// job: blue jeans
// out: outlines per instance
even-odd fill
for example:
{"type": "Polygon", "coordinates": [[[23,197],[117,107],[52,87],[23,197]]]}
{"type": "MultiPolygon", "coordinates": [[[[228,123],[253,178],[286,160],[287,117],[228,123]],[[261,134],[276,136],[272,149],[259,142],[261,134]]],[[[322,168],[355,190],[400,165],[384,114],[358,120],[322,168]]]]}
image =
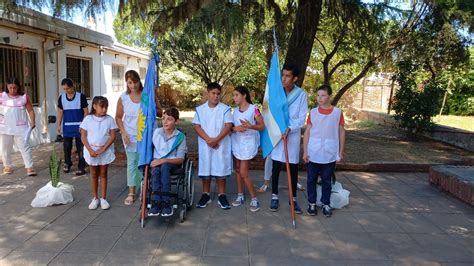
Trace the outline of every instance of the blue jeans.
{"type": "Polygon", "coordinates": [[[335,168],[336,162],[325,164],[321,164],[310,162],[307,165],[308,178],[307,179],[307,184],[308,202],[312,204],[316,203],[317,193],[316,185],[317,185],[318,176],[321,176],[322,184],[322,189],[321,202],[325,205],[330,205],[330,198],[332,186],[332,176],[334,172],[335,168]]]}
{"type": "Polygon", "coordinates": [[[154,194],[160,192],[165,192],[169,193],[171,189],[171,185],[170,181],[171,171],[179,168],[180,166],[178,165],[167,163],[162,164],[162,165],[152,168],[151,172],[152,176],[151,179],[152,201],[168,201],[170,196],[164,196],[154,194]]]}

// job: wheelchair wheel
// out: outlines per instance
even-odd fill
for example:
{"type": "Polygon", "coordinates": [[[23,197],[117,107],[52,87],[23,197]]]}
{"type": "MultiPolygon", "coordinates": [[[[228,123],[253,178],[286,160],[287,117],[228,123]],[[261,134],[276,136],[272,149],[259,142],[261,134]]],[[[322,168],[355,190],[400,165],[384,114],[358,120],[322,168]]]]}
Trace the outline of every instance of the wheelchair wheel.
{"type": "Polygon", "coordinates": [[[186,206],[188,209],[192,208],[194,200],[194,192],[193,173],[193,161],[189,160],[188,161],[186,167],[186,174],[185,179],[186,177],[185,184],[186,190],[185,192],[186,206]]]}
{"type": "Polygon", "coordinates": [[[179,215],[179,219],[180,223],[183,223],[185,219],[185,214],[186,210],[185,209],[181,209],[179,215]]]}

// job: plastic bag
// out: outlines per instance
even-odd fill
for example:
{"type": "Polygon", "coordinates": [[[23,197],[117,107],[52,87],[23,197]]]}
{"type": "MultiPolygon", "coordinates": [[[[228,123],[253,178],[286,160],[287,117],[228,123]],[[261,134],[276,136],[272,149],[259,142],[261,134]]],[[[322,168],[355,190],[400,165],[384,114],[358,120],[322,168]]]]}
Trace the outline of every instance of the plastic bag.
{"type": "Polygon", "coordinates": [[[50,182],[38,190],[35,197],[31,203],[31,207],[45,207],[60,204],[65,204],[69,203],[73,201],[73,197],[72,193],[74,189],[72,185],[65,184],[61,182],[58,183],[57,187],[53,187],[51,181],[50,182]]]}
{"type": "MultiPolygon", "coordinates": [[[[336,183],[332,185],[332,189],[330,199],[330,204],[332,208],[336,209],[340,209],[348,205],[349,203],[349,198],[350,192],[342,187],[342,184],[339,182],[334,182],[336,183]]],[[[322,205],[321,201],[322,189],[320,185],[317,185],[317,200],[316,204],[320,206],[322,205]]]]}

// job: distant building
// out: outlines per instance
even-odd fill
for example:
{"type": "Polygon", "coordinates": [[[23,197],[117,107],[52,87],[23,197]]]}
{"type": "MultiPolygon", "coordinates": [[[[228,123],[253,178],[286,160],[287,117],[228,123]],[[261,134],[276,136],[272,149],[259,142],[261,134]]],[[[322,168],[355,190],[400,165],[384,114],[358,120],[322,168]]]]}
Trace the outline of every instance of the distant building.
{"type": "Polygon", "coordinates": [[[106,96],[109,100],[109,114],[114,115],[118,97],[125,89],[124,73],[130,69],[136,70],[144,80],[149,57],[148,52],[135,49],[116,42],[112,37],[29,9],[22,9],[20,13],[5,13],[0,9],[0,90],[5,90],[6,86],[5,82],[8,77],[17,77],[24,86],[34,106],[37,128],[33,134],[31,145],[53,141],[56,136],[56,123],[48,123],[48,116],[56,116],[57,101],[58,97],[63,91],[60,83],[63,78],[71,78],[75,83],[77,90],[83,93],[92,101],[93,96],[100,95],[106,96]]]}

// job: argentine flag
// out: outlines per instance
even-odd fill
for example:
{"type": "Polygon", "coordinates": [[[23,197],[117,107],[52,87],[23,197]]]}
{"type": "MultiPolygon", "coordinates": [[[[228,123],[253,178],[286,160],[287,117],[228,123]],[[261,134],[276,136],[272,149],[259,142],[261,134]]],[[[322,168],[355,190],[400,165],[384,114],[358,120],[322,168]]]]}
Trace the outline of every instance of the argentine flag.
{"type": "Polygon", "coordinates": [[[144,86],[141,97],[138,122],[137,143],[137,151],[139,154],[139,159],[138,166],[142,167],[149,164],[153,158],[153,148],[152,139],[156,116],[155,89],[158,85],[157,73],[157,69],[159,61],[159,55],[154,55],[150,60],[147,71],[144,86]]]}
{"type": "Polygon", "coordinates": [[[260,142],[262,149],[262,153],[263,157],[267,157],[280,140],[288,127],[289,121],[288,101],[281,80],[281,72],[279,62],[278,47],[274,52],[272,57],[266,85],[262,111],[262,115],[265,123],[265,128],[260,135],[260,142]]]}

